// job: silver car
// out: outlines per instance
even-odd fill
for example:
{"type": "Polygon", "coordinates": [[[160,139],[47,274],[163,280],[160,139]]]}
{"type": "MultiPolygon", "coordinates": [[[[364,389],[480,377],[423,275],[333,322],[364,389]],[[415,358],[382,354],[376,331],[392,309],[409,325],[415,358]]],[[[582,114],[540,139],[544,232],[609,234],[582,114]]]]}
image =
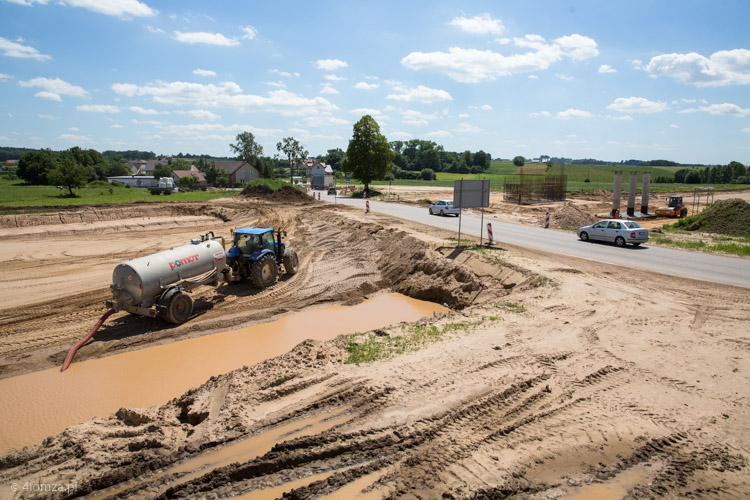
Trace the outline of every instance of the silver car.
{"type": "Polygon", "coordinates": [[[598,222],[592,225],[580,228],[577,233],[579,237],[582,241],[597,240],[610,242],[614,242],[617,246],[622,247],[629,243],[634,246],[638,246],[642,243],[648,241],[648,229],[643,228],[633,221],[614,219],[606,219],[598,222]]]}
{"type": "Polygon", "coordinates": [[[459,216],[459,209],[452,206],[452,201],[446,200],[437,201],[429,207],[429,211],[430,215],[437,214],[444,216],[449,214],[459,216]]]}

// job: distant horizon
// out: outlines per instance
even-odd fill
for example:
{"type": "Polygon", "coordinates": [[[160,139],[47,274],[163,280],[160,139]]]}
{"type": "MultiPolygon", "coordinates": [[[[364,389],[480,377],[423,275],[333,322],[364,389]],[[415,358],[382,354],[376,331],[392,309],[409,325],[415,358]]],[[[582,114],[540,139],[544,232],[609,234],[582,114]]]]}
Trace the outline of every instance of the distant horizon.
{"type": "Polygon", "coordinates": [[[291,135],[316,157],[338,147],[346,151],[354,123],[366,114],[372,115],[389,141],[419,138],[442,143],[448,151],[487,151],[497,157],[534,156],[533,151],[555,151],[558,158],[667,158],[680,164],[750,163],[750,39],[747,31],[750,3],[744,0],[673,2],[576,0],[502,3],[474,0],[458,3],[439,0],[427,4],[386,0],[374,4],[289,1],[284,4],[229,1],[208,3],[192,0],[100,0],[93,2],[34,0],[0,0],[4,30],[0,38],[0,142],[30,148],[171,151],[200,150],[217,157],[227,157],[236,134],[250,130],[271,158],[277,142],[291,135]]]}

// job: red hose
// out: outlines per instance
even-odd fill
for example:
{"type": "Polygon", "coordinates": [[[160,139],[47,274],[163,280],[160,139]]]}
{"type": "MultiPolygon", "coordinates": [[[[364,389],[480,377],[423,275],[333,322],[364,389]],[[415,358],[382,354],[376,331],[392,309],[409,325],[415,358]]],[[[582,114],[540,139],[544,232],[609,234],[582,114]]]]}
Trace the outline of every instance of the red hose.
{"type": "Polygon", "coordinates": [[[104,322],[110,315],[116,312],[115,309],[110,309],[102,316],[87,336],[80,341],[72,348],[67,357],[61,369],[61,372],[65,371],[69,366],[71,364],[72,360],[78,349],[88,342],[98,330],[104,322]]]}

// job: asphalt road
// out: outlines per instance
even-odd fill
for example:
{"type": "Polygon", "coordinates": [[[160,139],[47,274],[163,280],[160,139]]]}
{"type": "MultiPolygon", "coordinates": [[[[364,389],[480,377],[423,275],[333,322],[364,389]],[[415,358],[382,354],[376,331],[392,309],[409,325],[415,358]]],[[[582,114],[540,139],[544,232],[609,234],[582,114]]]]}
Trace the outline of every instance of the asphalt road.
{"type": "MultiPolygon", "coordinates": [[[[746,259],[713,255],[654,246],[646,244],[636,247],[629,245],[623,248],[606,243],[580,241],[574,233],[500,222],[485,218],[482,237],[487,238],[486,223],[491,222],[495,241],[594,261],[602,265],[611,264],[648,270],[684,277],[750,288],[750,259],[746,259]]],[[[456,232],[460,229],[458,217],[429,216],[427,209],[395,203],[387,203],[370,201],[370,210],[395,217],[456,232]]],[[[461,219],[461,234],[479,237],[481,222],[479,209],[474,209],[470,215],[466,209],[461,219]]],[[[365,212],[365,200],[329,196],[321,193],[322,200],[359,207],[365,212]]]]}

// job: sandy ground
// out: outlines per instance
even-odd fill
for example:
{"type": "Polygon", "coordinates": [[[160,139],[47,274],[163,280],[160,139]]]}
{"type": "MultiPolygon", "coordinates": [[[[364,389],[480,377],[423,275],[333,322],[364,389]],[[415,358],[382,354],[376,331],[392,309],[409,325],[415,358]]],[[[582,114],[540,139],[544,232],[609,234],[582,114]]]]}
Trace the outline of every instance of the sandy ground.
{"type": "MultiPolygon", "coordinates": [[[[59,365],[69,349],[101,315],[112,268],[123,260],[180,244],[209,227],[218,234],[228,234],[230,227],[257,224],[285,227],[301,257],[301,273],[265,291],[227,292],[206,287],[195,292],[197,311],[189,322],[176,328],[150,319],[118,315],[76,357],[81,360],[244,326],[323,303],[352,303],[385,289],[450,305],[453,312],[411,325],[365,333],[364,338],[386,343],[419,326],[444,332],[439,342],[374,363],[346,364],[346,339],[303,342],[288,354],[220,376],[159,407],[121,410],[107,419],[93,419],[0,459],[0,497],[13,497],[9,484],[74,484],[72,492],[19,491],[20,497],[81,496],[94,492],[119,497],[219,497],[258,493],[263,497],[311,498],[339,494],[338,498],[555,498],[575,494],[581,498],[664,497],[742,498],[750,494],[747,459],[750,455],[750,301],[747,290],[609,266],[508,246],[485,251],[451,252],[444,232],[321,203],[281,204],[249,199],[176,207],[167,204],[150,206],[145,217],[139,207],[104,209],[56,221],[19,216],[2,222],[4,271],[0,315],[0,378],[59,365]]],[[[509,210],[499,206],[492,208],[515,222],[537,223],[547,207],[509,210]]],[[[595,214],[609,200],[581,199],[572,204],[595,214]]],[[[569,218],[581,217],[580,210],[570,210],[569,218]]]]}

